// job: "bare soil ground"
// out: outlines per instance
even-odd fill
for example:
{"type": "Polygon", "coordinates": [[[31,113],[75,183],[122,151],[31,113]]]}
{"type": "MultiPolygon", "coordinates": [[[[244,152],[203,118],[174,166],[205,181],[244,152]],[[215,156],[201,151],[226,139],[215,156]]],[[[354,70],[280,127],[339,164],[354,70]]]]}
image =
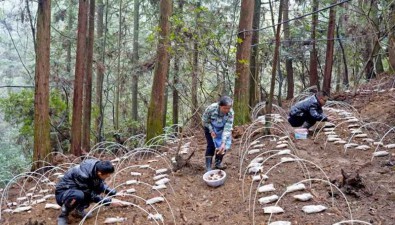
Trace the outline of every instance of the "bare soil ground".
{"type": "MultiPolygon", "coordinates": [[[[173,173],[168,172],[170,180],[166,188],[158,191],[152,190],[157,169],[169,168],[168,160],[175,155],[178,144],[173,143],[159,149],[166,154],[161,158],[154,155],[132,155],[117,166],[119,173],[107,182],[112,186],[119,186],[118,191],[136,188],[136,193],[116,197],[136,205],[121,208],[103,207],[93,213],[97,217],[86,220],[83,224],[102,224],[107,217],[122,217],[128,219],[121,224],[157,224],[147,219],[148,212],[153,214],[157,212],[163,215],[163,222],[158,220],[158,224],[206,225],[213,224],[257,224],[261,225],[276,221],[289,221],[293,224],[331,224],[352,219],[363,221],[367,224],[395,224],[395,166],[385,165],[393,156],[395,150],[377,146],[363,138],[356,138],[340,114],[331,112],[336,116],[336,135],[349,143],[369,146],[368,150],[359,150],[354,147],[345,149],[344,144],[337,144],[328,141],[328,137],[321,128],[323,124],[319,124],[314,133],[304,140],[296,140],[290,132],[287,147],[301,160],[282,164],[280,159],[291,155],[277,155],[278,137],[285,136],[284,131],[294,131],[286,122],[280,123],[281,129],[272,131],[273,136],[264,136],[262,132],[253,132],[248,139],[242,136],[247,127],[235,127],[233,148],[225,157],[227,178],[224,185],[216,188],[208,187],[202,179],[204,167],[205,140],[201,130],[194,130],[195,135],[181,140],[183,145],[189,142],[189,152],[181,157],[185,158],[195,150],[194,154],[184,167],[173,173]],[[246,166],[259,154],[266,159],[261,172],[270,178],[254,183],[251,175],[246,173],[246,166]],[[258,198],[275,194],[281,198],[276,204],[285,210],[283,214],[263,214],[263,208],[277,202],[260,205],[258,198]],[[323,212],[308,214],[302,211],[302,207],[308,205],[322,205],[328,208],[323,212]],[[306,190],[289,193],[285,192],[286,187],[297,182],[305,184],[306,190]],[[313,195],[313,199],[307,202],[296,201],[293,195],[309,192],[313,195]],[[257,193],[257,187],[272,183],[277,190],[269,193],[257,193]],[[260,153],[246,154],[253,148],[247,146],[254,140],[261,140],[260,153]],[[145,200],[163,195],[167,201],[150,206],[146,204],[145,200]],[[387,150],[390,155],[383,157],[372,157],[373,152],[387,150]],[[122,183],[134,179],[139,180],[138,184],[127,185],[122,183]],[[139,172],[143,175],[133,177],[130,172],[139,172]],[[140,168],[141,165],[149,165],[149,168],[140,168]],[[245,155],[241,165],[240,155],[245,155]],[[348,179],[343,178],[342,169],[348,179]]],[[[363,126],[362,131],[375,141],[382,141],[384,145],[395,143],[395,131],[391,131],[383,140],[383,135],[395,125],[395,92],[393,88],[394,78],[383,77],[361,87],[356,93],[337,93],[333,98],[354,106],[349,111],[359,119],[359,125],[363,126]]],[[[25,185],[21,180],[22,187],[14,184],[7,196],[3,195],[3,203],[0,224],[55,224],[61,210],[43,209],[46,203],[55,203],[54,198],[49,198],[46,202],[34,205],[30,211],[19,213],[7,213],[4,209],[16,207],[5,207],[5,202],[17,202],[16,198],[25,195],[35,182],[29,181],[25,185]]],[[[71,224],[79,224],[79,220],[70,216],[71,224]]],[[[56,176],[47,176],[52,180],[56,182],[56,176]]],[[[40,188],[44,189],[45,185],[40,183],[40,188]]]]}

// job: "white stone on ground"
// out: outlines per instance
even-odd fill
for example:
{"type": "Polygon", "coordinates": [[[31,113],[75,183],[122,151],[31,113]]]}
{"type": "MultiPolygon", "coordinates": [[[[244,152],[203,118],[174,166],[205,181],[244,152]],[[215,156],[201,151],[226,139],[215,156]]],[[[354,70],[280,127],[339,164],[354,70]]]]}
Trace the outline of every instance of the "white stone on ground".
{"type": "Polygon", "coordinates": [[[277,149],[279,149],[284,148],[288,146],[287,144],[279,144],[281,145],[277,145],[276,148],[277,149]]]}
{"type": "Polygon", "coordinates": [[[248,153],[249,155],[259,153],[260,151],[260,149],[252,149],[248,151],[248,153]]]}
{"type": "Polygon", "coordinates": [[[291,225],[291,222],[287,221],[274,221],[276,222],[272,222],[268,225],[291,225]]]}
{"type": "Polygon", "coordinates": [[[169,170],[167,168],[164,168],[156,170],[156,175],[163,174],[161,173],[165,173],[169,170]]]}
{"type": "Polygon", "coordinates": [[[308,193],[302,193],[304,194],[294,195],[293,197],[298,200],[301,201],[307,201],[313,198],[312,194],[308,193]]]}
{"type": "Polygon", "coordinates": [[[153,190],[157,190],[166,189],[167,188],[165,184],[159,184],[161,185],[156,185],[152,187],[153,190]]]}
{"type": "Polygon", "coordinates": [[[164,201],[164,198],[162,197],[155,197],[153,198],[152,198],[146,201],[147,206],[148,205],[162,202],[164,201]]]}
{"type": "Polygon", "coordinates": [[[147,218],[149,220],[163,221],[163,216],[161,214],[157,213],[158,214],[149,214],[147,218]]]}
{"type": "Polygon", "coordinates": [[[169,176],[166,174],[163,174],[155,176],[154,175],[153,180],[159,180],[163,178],[169,176]]]}
{"type": "Polygon", "coordinates": [[[30,206],[26,206],[22,207],[19,207],[13,210],[13,213],[17,213],[31,210],[33,208],[30,206]]]}
{"type": "Polygon", "coordinates": [[[127,182],[126,180],[126,185],[138,184],[138,181],[136,180],[128,180],[127,182]]]}
{"type": "Polygon", "coordinates": [[[263,167],[261,166],[257,167],[252,167],[248,169],[248,173],[252,174],[255,173],[261,172],[263,169],[263,167]]]}
{"type": "Polygon", "coordinates": [[[61,206],[57,205],[59,204],[48,203],[45,205],[45,209],[55,209],[56,210],[61,209],[61,206]]]}
{"type": "Polygon", "coordinates": [[[304,190],[306,189],[305,185],[302,183],[297,183],[299,184],[294,184],[290,186],[289,185],[286,189],[286,192],[293,192],[297,191],[304,190]]]}
{"type": "Polygon", "coordinates": [[[271,213],[275,214],[279,213],[283,213],[284,211],[281,207],[277,206],[270,206],[262,208],[264,209],[264,213],[267,214],[271,214],[271,213]]]}
{"type": "Polygon", "coordinates": [[[277,190],[275,189],[273,184],[266,184],[268,185],[264,185],[258,188],[258,192],[260,193],[273,191],[277,190]]]}
{"type": "Polygon", "coordinates": [[[159,186],[159,185],[163,185],[169,182],[170,180],[170,179],[166,177],[164,178],[163,178],[155,182],[155,184],[159,186]]]}
{"type": "Polygon", "coordinates": [[[117,225],[117,223],[121,223],[127,220],[127,218],[117,217],[115,218],[106,218],[104,222],[106,224],[116,223],[117,225]]]}
{"type": "Polygon", "coordinates": [[[296,161],[296,159],[291,157],[282,157],[280,161],[283,162],[291,162],[296,161]]]}
{"type": "Polygon", "coordinates": [[[316,213],[321,212],[327,209],[328,208],[322,205],[307,205],[302,207],[302,211],[304,211],[304,212],[309,214],[312,213],[316,213]]]}
{"type": "Polygon", "coordinates": [[[378,152],[374,152],[373,155],[375,157],[379,157],[386,156],[390,153],[386,151],[376,151],[378,152]]]}
{"type": "Polygon", "coordinates": [[[270,203],[274,201],[278,200],[279,197],[276,195],[270,195],[272,196],[263,197],[259,198],[258,201],[261,204],[265,204],[270,203]]]}

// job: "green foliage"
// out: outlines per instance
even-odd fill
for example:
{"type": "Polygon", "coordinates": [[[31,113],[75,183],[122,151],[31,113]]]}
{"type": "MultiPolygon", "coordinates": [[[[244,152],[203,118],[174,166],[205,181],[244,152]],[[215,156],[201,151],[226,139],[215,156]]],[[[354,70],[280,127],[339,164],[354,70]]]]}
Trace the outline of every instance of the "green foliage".
{"type": "Polygon", "coordinates": [[[4,142],[0,142],[0,171],[2,171],[0,174],[0,187],[3,187],[12,177],[25,171],[29,167],[30,163],[30,161],[23,155],[21,150],[17,146],[8,144],[4,142]]]}
{"type": "MultiPolygon", "coordinates": [[[[23,90],[20,92],[11,92],[7,98],[0,99],[0,109],[4,114],[4,120],[12,125],[19,126],[19,131],[21,136],[32,137],[34,131],[33,127],[34,123],[34,90],[23,90]]],[[[66,108],[66,103],[62,99],[60,93],[57,91],[52,91],[50,98],[50,112],[51,116],[56,116],[63,112],[66,108]]]]}

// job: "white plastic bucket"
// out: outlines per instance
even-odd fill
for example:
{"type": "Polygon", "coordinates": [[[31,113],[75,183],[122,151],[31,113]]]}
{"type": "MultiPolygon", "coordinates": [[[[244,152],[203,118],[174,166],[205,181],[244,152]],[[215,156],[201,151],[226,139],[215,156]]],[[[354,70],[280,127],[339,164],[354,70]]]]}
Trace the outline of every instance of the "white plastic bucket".
{"type": "Polygon", "coordinates": [[[203,175],[203,179],[206,183],[209,186],[213,187],[217,187],[223,185],[226,179],[226,172],[222,170],[215,169],[207,172],[203,175]],[[221,174],[221,178],[219,179],[214,180],[210,179],[211,176],[215,174],[221,174]]]}
{"type": "Polygon", "coordinates": [[[298,139],[307,139],[308,131],[306,128],[297,128],[299,129],[295,129],[295,138],[298,139]]]}

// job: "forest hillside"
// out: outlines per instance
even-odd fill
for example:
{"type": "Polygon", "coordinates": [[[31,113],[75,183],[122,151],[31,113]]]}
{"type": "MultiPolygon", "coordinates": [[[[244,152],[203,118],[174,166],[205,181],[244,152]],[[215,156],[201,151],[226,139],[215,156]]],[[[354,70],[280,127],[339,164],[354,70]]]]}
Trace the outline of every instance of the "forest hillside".
{"type": "Polygon", "coordinates": [[[363,224],[390,224],[393,220],[393,179],[395,55],[395,1],[377,0],[166,0],[0,0],[0,224],[54,224],[60,208],[54,204],[53,187],[67,169],[88,158],[109,159],[116,167],[116,172],[107,182],[119,191],[115,199],[126,201],[128,206],[123,208],[90,206],[97,218],[75,223],[102,224],[108,216],[127,224],[236,224],[321,224],[346,224],[351,222],[363,224]],[[228,98],[225,106],[235,117],[228,117],[226,135],[232,129],[233,144],[224,161],[228,166],[225,185],[210,189],[202,180],[206,144],[202,130],[202,119],[207,107],[228,98]],[[287,122],[290,107],[314,93],[329,95],[319,100],[327,103],[323,111],[332,118],[328,123],[320,122],[310,131],[307,139],[295,139],[295,131],[287,122]],[[269,210],[276,210],[279,214],[269,214],[269,210]]]}
{"type": "MultiPolygon", "coordinates": [[[[385,76],[360,87],[356,93],[345,92],[333,94],[337,100],[331,100],[323,110],[327,113],[331,113],[337,117],[332,123],[321,123],[314,127],[314,133],[306,139],[295,139],[293,130],[286,121],[286,109],[278,108],[277,112],[274,132],[270,135],[263,135],[263,116],[256,118],[248,125],[235,127],[233,148],[226,156],[226,180],[224,185],[216,188],[210,187],[203,181],[205,140],[201,129],[195,129],[180,137],[169,137],[162,147],[145,146],[138,136],[132,137],[121,145],[113,142],[103,142],[93,148],[85,158],[94,157],[111,160],[116,166],[116,173],[106,181],[118,190],[118,194],[114,198],[129,202],[130,206],[118,208],[93,205],[89,209],[94,213],[95,217],[79,223],[79,219],[71,217],[73,224],[102,224],[106,219],[117,218],[121,220],[120,224],[279,224],[274,221],[287,221],[291,224],[391,224],[394,219],[393,209],[395,205],[394,179],[395,167],[394,161],[395,111],[395,96],[394,79],[390,76],[385,76]],[[278,214],[270,214],[264,213],[266,206],[280,206],[283,212],[278,214]],[[317,212],[307,213],[301,210],[308,205],[324,207],[317,212]],[[311,196],[311,200],[299,201],[294,197],[303,193],[311,196]],[[294,191],[287,190],[294,184],[303,185],[294,191]],[[149,199],[160,198],[156,203],[148,204],[149,199]],[[273,189],[267,192],[263,191],[269,184],[273,189]],[[272,200],[264,199],[271,196],[272,200]],[[259,166],[255,165],[259,161],[259,166]]],[[[55,224],[60,210],[51,208],[54,203],[54,185],[67,168],[83,159],[65,155],[56,157],[56,166],[52,167],[41,176],[27,173],[18,175],[1,193],[1,224],[55,224]]]]}

